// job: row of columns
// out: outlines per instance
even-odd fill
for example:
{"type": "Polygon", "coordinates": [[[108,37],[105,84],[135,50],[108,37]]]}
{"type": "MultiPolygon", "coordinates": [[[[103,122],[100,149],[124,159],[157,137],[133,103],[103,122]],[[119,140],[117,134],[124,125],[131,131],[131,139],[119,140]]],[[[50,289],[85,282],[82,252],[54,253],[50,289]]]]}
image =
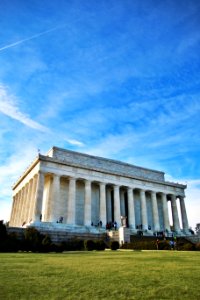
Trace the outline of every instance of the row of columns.
{"type": "MultiPolygon", "coordinates": [[[[14,198],[11,219],[11,226],[21,226],[25,222],[36,222],[41,221],[41,216],[45,173],[39,172],[29,183],[16,194],[14,198]]],[[[60,176],[55,174],[54,173],[51,192],[48,199],[49,215],[49,222],[55,222],[55,220],[58,216],[56,215],[58,210],[60,195],[60,176]]],[[[76,178],[69,178],[69,186],[67,216],[67,224],[72,225],[76,225],[76,178]]],[[[92,181],[85,179],[84,219],[84,226],[91,226],[92,188],[92,181]]],[[[130,187],[127,187],[127,195],[128,211],[129,227],[136,230],[134,197],[134,188],[130,187]]],[[[106,201],[106,184],[101,182],[99,185],[100,197],[99,218],[105,226],[107,222],[106,201]]],[[[141,214],[142,230],[148,230],[148,221],[146,197],[146,191],[140,188],[141,214]]],[[[114,211],[114,219],[119,225],[121,220],[120,203],[120,186],[114,184],[113,188],[114,192],[114,203],[113,207],[114,211]]],[[[160,226],[156,192],[152,191],[151,192],[154,231],[160,231],[160,226]]],[[[175,231],[180,231],[180,225],[176,200],[176,195],[170,193],[173,225],[175,231]]],[[[167,195],[160,192],[162,203],[164,228],[170,231],[169,217],[167,199],[167,195]]],[[[183,197],[180,197],[180,204],[182,220],[183,230],[188,230],[188,223],[184,199],[183,197]]]]}
{"type": "Polygon", "coordinates": [[[42,186],[43,185],[42,178],[40,178],[40,172],[39,174],[33,177],[13,198],[13,203],[10,220],[10,226],[22,226],[23,224],[24,223],[33,221],[32,216],[37,214],[39,208],[35,206],[38,202],[38,200],[42,193],[43,193],[42,186]],[[40,183],[40,188],[39,186],[40,183]]]}

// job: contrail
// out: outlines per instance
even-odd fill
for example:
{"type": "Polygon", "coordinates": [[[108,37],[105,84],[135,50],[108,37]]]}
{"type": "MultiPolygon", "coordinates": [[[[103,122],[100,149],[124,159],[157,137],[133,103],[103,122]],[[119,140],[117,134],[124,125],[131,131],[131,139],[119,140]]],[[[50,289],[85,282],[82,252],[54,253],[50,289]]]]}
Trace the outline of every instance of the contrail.
{"type": "Polygon", "coordinates": [[[42,32],[34,35],[28,38],[24,39],[21,40],[11,44],[5,46],[1,48],[0,47],[0,51],[2,51],[9,48],[16,46],[25,42],[36,38],[40,36],[44,35],[48,33],[64,27],[66,27],[66,25],[62,25],[64,26],[57,26],[53,28],[42,32]]]}

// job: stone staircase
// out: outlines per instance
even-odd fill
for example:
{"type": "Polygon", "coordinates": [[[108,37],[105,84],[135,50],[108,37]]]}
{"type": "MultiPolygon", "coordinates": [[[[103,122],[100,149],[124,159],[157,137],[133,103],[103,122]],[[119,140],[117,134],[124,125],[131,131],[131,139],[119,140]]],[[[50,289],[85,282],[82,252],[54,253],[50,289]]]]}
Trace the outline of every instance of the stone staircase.
{"type": "MultiPolygon", "coordinates": [[[[116,230],[105,230],[105,228],[94,227],[88,226],[90,227],[76,226],[69,226],[65,224],[42,223],[32,225],[43,235],[48,235],[51,239],[53,243],[61,243],[61,242],[73,239],[80,239],[84,240],[89,239],[96,240],[103,239],[107,245],[111,241],[117,241],[121,244],[125,242],[133,242],[144,241],[148,242],[155,241],[156,237],[151,235],[145,234],[142,237],[135,232],[133,232],[127,228],[123,234],[120,233],[120,228],[116,230]]],[[[184,243],[188,243],[196,244],[200,242],[200,236],[196,235],[191,236],[187,236],[177,237],[177,242],[184,243]]],[[[11,233],[15,234],[18,238],[23,239],[24,235],[25,228],[8,227],[7,230],[9,234],[11,233]]],[[[166,237],[167,240],[169,240],[173,237],[166,237]]],[[[161,240],[164,238],[157,237],[161,240]]]]}

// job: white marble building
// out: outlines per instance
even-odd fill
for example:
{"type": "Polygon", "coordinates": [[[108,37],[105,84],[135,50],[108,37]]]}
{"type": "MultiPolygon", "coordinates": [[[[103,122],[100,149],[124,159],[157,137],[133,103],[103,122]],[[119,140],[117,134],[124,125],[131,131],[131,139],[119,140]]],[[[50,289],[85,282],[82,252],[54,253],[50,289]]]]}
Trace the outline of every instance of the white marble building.
{"type": "Polygon", "coordinates": [[[15,227],[20,227],[29,225],[38,227],[54,225],[55,228],[63,228],[76,231],[93,230],[100,221],[102,222],[101,231],[105,229],[107,223],[117,222],[119,227],[121,223],[121,216],[126,217],[127,222],[127,226],[133,234],[138,230],[142,230],[146,233],[153,234],[153,232],[164,231],[170,232],[170,220],[172,218],[174,230],[179,234],[188,233],[188,223],[185,205],[185,185],[165,181],[163,172],[148,169],[117,161],[89,155],[54,147],[45,155],[38,154],[38,156],[14,185],[13,188],[13,202],[10,222],[10,226],[15,227]],[[180,205],[180,217],[176,205],[180,205]]]}

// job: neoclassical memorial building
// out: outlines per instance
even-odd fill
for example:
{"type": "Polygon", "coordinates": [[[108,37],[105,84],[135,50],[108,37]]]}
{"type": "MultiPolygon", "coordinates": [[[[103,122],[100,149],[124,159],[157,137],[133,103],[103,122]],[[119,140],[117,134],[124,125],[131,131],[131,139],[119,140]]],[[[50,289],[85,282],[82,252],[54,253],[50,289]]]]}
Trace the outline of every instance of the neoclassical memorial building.
{"type": "Polygon", "coordinates": [[[14,227],[21,227],[32,226],[50,228],[63,228],[72,232],[92,232],[100,230],[104,232],[109,225],[115,223],[118,228],[122,226],[128,228],[131,234],[135,234],[139,230],[149,235],[161,231],[170,232],[172,228],[179,235],[188,234],[189,227],[185,205],[185,193],[186,185],[165,181],[164,173],[159,171],[144,168],[114,160],[89,155],[54,147],[45,155],[38,154],[37,157],[13,186],[13,202],[9,226],[14,227]],[[178,212],[177,205],[180,205],[180,216],[178,212]]]}

